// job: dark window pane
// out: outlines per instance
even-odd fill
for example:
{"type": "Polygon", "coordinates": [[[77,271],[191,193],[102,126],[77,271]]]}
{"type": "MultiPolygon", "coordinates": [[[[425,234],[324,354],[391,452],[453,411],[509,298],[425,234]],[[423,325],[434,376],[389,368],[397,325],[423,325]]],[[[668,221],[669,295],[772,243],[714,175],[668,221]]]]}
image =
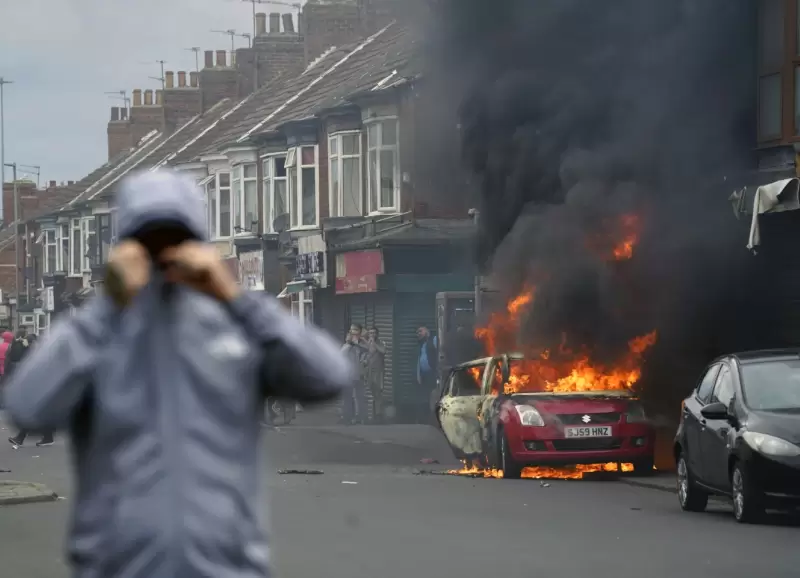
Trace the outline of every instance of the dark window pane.
{"type": "Polygon", "coordinates": [[[316,172],[315,168],[302,169],[302,225],[307,226],[312,226],[316,225],[316,172]]]}
{"type": "Polygon", "coordinates": [[[315,156],[315,151],[314,147],[303,147],[301,150],[301,163],[303,166],[314,165],[316,161],[315,156]]]}
{"type": "Polygon", "coordinates": [[[759,115],[758,119],[759,129],[759,140],[763,141],[780,138],[781,134],[781,78],[780,74],[760,78],[759,89],[759,115]]]}
{"type": "Polygon", "coordinates": [[[279,178],[286,177],[286,166],[285,168],[286,156],[281,156],[279,157],[275,157],[275,176],[279,178]]]}
{"type": "Polygon", "coordinates": [[[359,142],[360,134],[354,134],[350,135],[342,135],[342,154],[347,155],[354,155],[359,153],[359,142]]]}
{"type": "Polygon", "coordinates": [[[762,72],[770,72],[780,67],[784,59],[784,0],[761,0],[759,4],[759,61],[762,72]]]}

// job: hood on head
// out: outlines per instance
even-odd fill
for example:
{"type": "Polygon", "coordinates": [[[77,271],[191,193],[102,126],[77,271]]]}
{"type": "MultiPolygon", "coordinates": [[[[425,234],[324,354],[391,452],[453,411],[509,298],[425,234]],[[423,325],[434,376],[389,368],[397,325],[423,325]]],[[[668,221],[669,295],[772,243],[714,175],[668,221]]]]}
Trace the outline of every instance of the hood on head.
{"type": "Polygon", "coordinates": [[[199,240],[207,240],[207,228],[205,210],[201,192],[192,180],[182,176],[172,170],[159,170],[138,173],[124,180],[116,199],[118,210],[117,222],[120,239],[129,238],[150,225],[161,222],[169,222],[176,223],[184,227],[199,240]]]}
{"type": "Polygon", "coordinates": [[[2,333],[2,338],[5,343],[10,343],[13,341],[14,337],[13,333],[10,332],[10,331],[6,331],[2,333]]]}

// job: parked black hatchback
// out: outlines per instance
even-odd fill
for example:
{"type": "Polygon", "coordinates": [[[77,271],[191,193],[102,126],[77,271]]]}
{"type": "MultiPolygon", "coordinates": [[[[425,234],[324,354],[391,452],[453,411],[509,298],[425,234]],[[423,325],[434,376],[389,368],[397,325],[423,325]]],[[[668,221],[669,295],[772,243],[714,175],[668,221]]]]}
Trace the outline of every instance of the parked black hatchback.
{"type": "Polygon", "coordinates": [[[675,440],[674,449],[677,466],[678,495],[682,509],[695,512],[704,511],[710,494],[732,497],[735,518],[741,522],[757,522],[767,509],[791,509],[800,507],[800,349],[752,352],[726,356],[716,360],[708,366],[693,393],[683,401],[681,421],[675,440]]]}

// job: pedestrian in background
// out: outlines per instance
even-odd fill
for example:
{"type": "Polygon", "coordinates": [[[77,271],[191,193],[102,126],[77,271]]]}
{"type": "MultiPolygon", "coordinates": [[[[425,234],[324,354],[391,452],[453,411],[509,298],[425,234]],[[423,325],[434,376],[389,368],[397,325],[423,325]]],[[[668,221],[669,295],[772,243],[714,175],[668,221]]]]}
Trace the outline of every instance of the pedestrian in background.
{"type": "MultiPolygon", "coordinates": [[[[22,357],[17,360],[14,364],[20,364],[36,344],[37,338],[36,334],[30,334],[25,336],[24,342],[25,344],[22,350],[22,357]]],[[[17,434],[7,439],[15,450],[22,446],[25,440],[30,432],[25,429],[20,429],[17,434]]],[[[43,432],[42,438],[36,444],[37,447],[46,447],[54,445],[54,432],[50,430],[43,432]]]]}
{"type": "Polygon", "coordinates": [[[375,421],[380,421],[384,418],[383,411],[383,397],[385,358],[387,347],[384,341],[380,339],[378,328],[373,326],[368,330],[366,361],[366,382],[372,395],[373,411],[373,417],[375,421]]]}
{"type": "Polygon", "coordinates": [[[349,361],[356,377],[348,391],[344,393],[343,398],[342,415],[341,422],[350,425],[358,423],[364,423],[367,414],[365,388],[365,379],[368,345],[362,336],[363,330],[362,325],[353,323],[346,337],[345,343],[342,347],[342,352],[349,361]]]}
{"type": "Polygon", "coordinates": [[[312,403],[335,400],[351,379],[351,369],[334,342],[311,325],[302,326],[272,297],[242,290],[212,244],[205,243],[208,228],[201,194],[194,183],[170,171],[153,171],[123,180],[117,200],[119,243],[110,252],[102,294],[88,301],[75,315],[58,320],[15,373],[5,392],[8,412],[17,425],[34,430],[70,428],[77,478],[67,552],[74,578],[175,578],[179,577],[256,578],[269,576],[272,556],[262,526],[262,492],[267,486],[261,478],[260,418],[265,398],[276,397],[312,403]]]}
{"type": "Polygon", "coordinates": [[[2,343],[0,343],[0,376],[5,375],[5,364],[7,356],[8,351],[14,339],[14,334],[9,331],[4,331],[2,334],[2,343]]]}
{"type": "Polygon", "coordinates": [[[429,407],[431,396],[436,389],[438,374],[438,337],[432,336],[427,327],[422,326],[417,331],[418,342],[420,346],[417,364],[417,381],[421,391],[417,401],[417,414],[416,418],[418,423],[427,423],[431,421],[432,417],[429,407]]]}

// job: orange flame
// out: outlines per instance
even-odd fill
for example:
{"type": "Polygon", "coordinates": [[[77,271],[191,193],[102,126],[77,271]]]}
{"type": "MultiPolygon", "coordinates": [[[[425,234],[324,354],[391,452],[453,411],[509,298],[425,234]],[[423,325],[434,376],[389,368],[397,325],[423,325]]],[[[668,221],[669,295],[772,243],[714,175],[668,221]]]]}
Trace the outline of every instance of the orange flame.
{"type": "Polygon", "coordinates": [[[620,220],[621,227],[623,235],[623,239],[617,244],[613,250],[614,259],[618,261],[627,260],[633,258],[634,249],[639,239],[640,224],[638,216],[631,214],[627,215],[623,215],[620,220]]]}
{"type": "MultiPolygon", "coordinates": [[[[622,472],[633,472],[633,464],[627,463],[619,464],[612,462],[601,464],[578,465],[565,467],[524,467],[521,477],[527,479],[564,479],[580,480],[587,474],[606,472],[619,472],[621,467],[622,472]]],[[[503,478],[503,471],[492,468],[483,469],[477,466],[464,464],[461,469],[447,471],[452,475],[457,475],[490,478],[503,478]]]]}
{"type": "MultiPolygon", "coordinates": [[[[574,392],[628,390],[640,380],[643,354],[656,342],[658,334],[654,331],[629,341],[627,353],[610,368],[592,362],[589,348],[584,346],[581,353],[574,353],[567,345],[567,336],[563,335],[562,340],[556,349],[533,350],[529,346],[525,359],[513,361],[510,370],[510,379],[504,386],[504,393],[509,394],[524,392],[574,392]]],[[[487,352],[491,355],[521,350],[518,338],[521,315],[534,300],[534,289],[525,289],[522,293],[509,301],[505,310],[491,315],[487,326],[478,328],[475,333],[476,337],[484,342],[487,352]]],[[[499,393],[502,379],[499,374],[495,376],[494,393],[499,393]]],[[[480,369],[474,377],[480,378],[480,369]]]]}

